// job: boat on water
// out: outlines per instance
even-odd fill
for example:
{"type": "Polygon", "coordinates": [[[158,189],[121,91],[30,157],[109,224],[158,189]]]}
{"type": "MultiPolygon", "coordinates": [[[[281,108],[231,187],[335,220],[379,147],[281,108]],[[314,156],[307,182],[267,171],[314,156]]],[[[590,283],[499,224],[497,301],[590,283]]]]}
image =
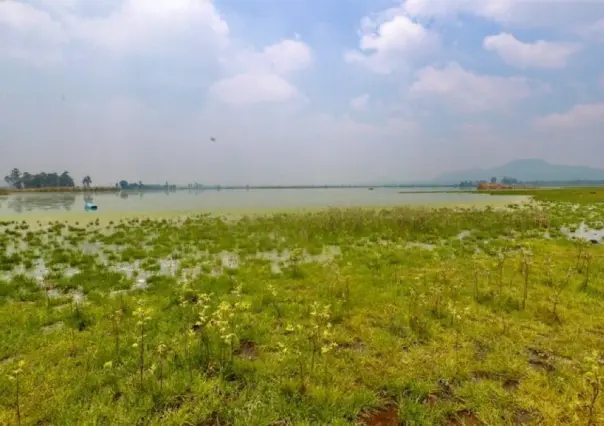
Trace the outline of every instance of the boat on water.
{"type": "Polygon", "coordinates": [[[98,206],[95,204],[91,202],[85,202],[85,210],[88,211],[96,211],[98,210],[98,206]]]}

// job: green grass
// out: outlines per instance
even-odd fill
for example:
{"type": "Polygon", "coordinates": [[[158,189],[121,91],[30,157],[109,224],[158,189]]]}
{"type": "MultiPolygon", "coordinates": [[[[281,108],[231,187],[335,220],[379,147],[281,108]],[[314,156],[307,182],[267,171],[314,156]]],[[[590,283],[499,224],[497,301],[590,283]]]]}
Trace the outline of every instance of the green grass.
{"type": "Polygon", "coordinates": [[[579,187],[575,188],[563,188],[551,189],[543,188],[529,189],[507,190],[485,191],[477,191],[480,193],[487,193],[493,195],[505,195],[532,196],[534,200],[545,202],[569,202],[582,204],[599,203],[604,203],[604,187],[579,187]]]}
{"type": "Polygon", "coordinates": [[[598,225],[604,211],[598,204],[578,206],[561,202],[499,209],[358,209],[248,216],[228,220],[210,215],[70,224],[51,222],[32,231],[27,223],[14,221],[0,224],[0,374],[0,424],[80,424],[132,425],[222,424],[245,425],[290,424],[376,424],[377,418],[412,425],[464,424],[602,424],[604,404],[597,392],[602,388],[600,354],[604,341],[601,313],[604,308],[604,248],[562,238],[561,226],[598,225]]]}

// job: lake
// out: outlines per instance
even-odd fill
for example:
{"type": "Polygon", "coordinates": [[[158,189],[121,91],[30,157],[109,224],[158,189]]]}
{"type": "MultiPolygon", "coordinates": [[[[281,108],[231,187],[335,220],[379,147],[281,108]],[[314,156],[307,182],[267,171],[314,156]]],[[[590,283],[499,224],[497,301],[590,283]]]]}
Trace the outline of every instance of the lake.
{"type": "MultiPolygon", "coordinates": [[[[438,188],[432,188],[432,192],[426,192],[427,188],[378,188],[371,190],[366,188],[328,189],[287,189],[211,190],[195,191],[181,190],[173,192],[154,191],[113,193],[100,193],[92,196],[92,201],[98,205],[99,211],[86,214],[97,215],[105,213],[125,214],[195,212],[236,212],[324,208],[329,207],[385,207],[405,205],[470,205],[505,204],[517,201],[522,197],[494,197],[484,194],[446,192],[438,192],[438,188]]],[[[31,216],[62,216],[84,212],[85,195],[81,193],[21,193],[0,197],[0,217],[31,216]]]]}

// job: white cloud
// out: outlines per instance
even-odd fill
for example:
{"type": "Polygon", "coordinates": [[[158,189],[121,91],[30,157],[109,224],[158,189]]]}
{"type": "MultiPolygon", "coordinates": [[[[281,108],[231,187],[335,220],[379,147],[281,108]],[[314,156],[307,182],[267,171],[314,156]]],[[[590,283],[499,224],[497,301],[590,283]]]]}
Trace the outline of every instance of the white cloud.
{"type": "Polygon", "coordinates": [[[228,41],[229,28],[214,6],[211,0],[128,0],[106,3],[112,8],[102,16],[90,17],[77,13],[78,7],[87,4],[80,0],[38,0],[30,4],[19,1],[0,1],[0,54],[41,63],[59,60],[66,45],[75,41],[82,42],[81,46],[99,48],[115,53],[131,54],[137,52],[156,53],[163,48],[170,50],[179,45],[174,41],[180,37],[186,38],[190,48],[214,46],[224,46],[228,41]]]}
{"type": "Polygon", "coordinates": [[[282,40],[281,42],[265,47],[262,53],[262,55],[271,66],[274,71],[278,73],[283,73],[305,69],[309,66],[312,60],[312,56],[310,48],[304,43],[298,40],[282,40]]]}
{"type": "Polygon", "coordinates": [[[229,68],[240,72],[253,70],[265,72],[273,72],[279,74],[284,74],[302,70],[310,66],[313,59],[312,51],[308,45],[299,39],[285,39],[265,47],[261,51],[253,50],[244,50],[237,53],[231,58],[227,58],[225,65],[229,68]]]}
{"type": "Polygon", "coordinates": [[[274,73],[264,72],[252,72],[239,74],[233,77],[221,79],[212,85],[209,92],[223,102],[234,105],[248,105],[257,103],[272,102],[283,102],[299,96],[298,90],[280,75],[274,73]]]}
{"type": "Polygon", "coordinates": [[[246,51],[236,55],[232,63],[227,61],[227,67],[232,66],[237,72],[234,76],[221,79],[212,85],[210,92],[218,99],[226,103],[236,105],[245,105],[269,102],[282,102],[302,97],[297,88],[287,80],[286,76],[293,72],[305,69],[312,63],[312,53],[310,47],[300,40],[287,39],[268,46],[257,52],[246,51]]]}
{"type": "Polygon", "coordinates": [[[604,124],[604,103],[594,103],[590,104],[582,104],[576,105],[571,109],[564,113],[555,113],[541,117],[536,118],[533,123],[536,128],[543,129],[577,129],[597,124],[601,125],[604,124]]]}
{"type": "Polygon", "coordinates": [[[389,9],[373,17],[365,17],[361,23],[359,50],[346,52],[344,57],[346,61],[353,63],[360,63],[376,73],[381,74],[388,74],[411,61],[418,56],[433,52],[439,45],[439,39],[437,35],[429,31],[420,24],[412,20],[400,9],[389,9]]]}
{"type": "Polygon", "coordinates": [[[143,50],[154,51],[167,40],[176,36],[187,35],[196,40],[206,40],[206,46],[215,43],[225,43],[229,33],[228,25],[220,16],[211,0],[124,0],[119,6],[106,16],[98,18],[85,18],[70,14],[64,16],[70,35],[75,38],[116,53],[127,53],[143,50]]]}
{"type": "Polygon", "coordinates": [[[499,33],[501,34],[486,37],[483,42],[483,46],[485,50],[496,52],[507,64],[523,69],[530,68],[562,68],[566,66],[571,55],[580,50],[580,45],[573,43],[557,43],[540,40],[530,43],[525,43],[515,38],[512,34],[506,33],[499,33]]]}
{"type": "Polygon", "coordinates": [[[514,102],[527,98],[531,93],[531,88],[528,79],[521,77],[504,77],[484,75],[480,75],[464,69],[457,63],[451,63],[441,69],[431,66],[420,69],[416,74],[416,79],[410,88],[410,95],[419,98],[428,97],[438,101],[450,104],[460,112],[478,112],[503,108],[514,102]]]}
{"type": "Polygon", "coordinates": [[[366,108],[369,101],[370,95],[366,93],[354,98],[350,101],[350,104],[354,109],[361,110],[366,108]]]}
{"type": "Polygon", "coordinates": [[[0,5],[0,56],[6,56],[32,62],[38,64],[42,64],[59,60],[61,56],[61,46],[67,42],[67,36],[62,25],[45,12],[37,9],[30,5],[14,1],[2,1],[0,5]]]}

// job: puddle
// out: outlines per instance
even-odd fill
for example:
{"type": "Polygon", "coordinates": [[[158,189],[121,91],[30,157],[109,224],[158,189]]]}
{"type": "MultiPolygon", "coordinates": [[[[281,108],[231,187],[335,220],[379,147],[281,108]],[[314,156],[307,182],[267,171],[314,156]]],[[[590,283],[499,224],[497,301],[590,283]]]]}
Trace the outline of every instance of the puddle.
{"type": "Polygon", "coordinates": [[[471,231],[465,230],[461,232],[456,236],[457,239],[462,240],[463,240],[468,237],[471,236],[471,231]]]}
{"type": "Polygon", "coordinates": [[[175,276],[178,270],[180,265],[180,261],[172,259],[163,259],[159,261],[160,265],[160,273],[164,275],[171,276],[175,276]]]}
{"type": "Polygon", "coordinates": [[[218,256],[222,265],[223,266],[228,269],[235,269],[239,268],[240,264],[240,260],[238,254],[231,252],[222,252],[218,256]]]}
{"type": "Polygon", "coordinates": [[[63,271],[63,275],[67,278],[70,278],[74,276],[80,272],[80,270],[76,268],[72,268],[70,267],[63,271]]]}
{"type": "Polygon", "coordinates": [[[597,230],[590,228],[583,222],[574,231],[567,227],[563,227],[560,231],[568,237],[581,239],[595,243],[603,243],[604,237],[604,229],[597,230]]]}
{"type": "Polygon", "coordinates": [[[253,257],[257,259],[267,260],[271,262],[271,272],[274,274],[279,274],[282,272],[282,268],[288,267],[292,262],[295,255],[299,264],[318,263],[329,263],[342,255],[341,248],[338,246],[324,246],[322,253],[314,255],[309,254],[307,250],[304,249],[296,252],[288,249],[286,249],[280,252],[276,250],[261,252],[257,252],[253,257]]]}
{"type": "Polygon", "coordinates": [[[149,286],[145,277],[139,277],[131,288],[131,290],[143,290],[148,288],[148,286],[149,286]]]}

